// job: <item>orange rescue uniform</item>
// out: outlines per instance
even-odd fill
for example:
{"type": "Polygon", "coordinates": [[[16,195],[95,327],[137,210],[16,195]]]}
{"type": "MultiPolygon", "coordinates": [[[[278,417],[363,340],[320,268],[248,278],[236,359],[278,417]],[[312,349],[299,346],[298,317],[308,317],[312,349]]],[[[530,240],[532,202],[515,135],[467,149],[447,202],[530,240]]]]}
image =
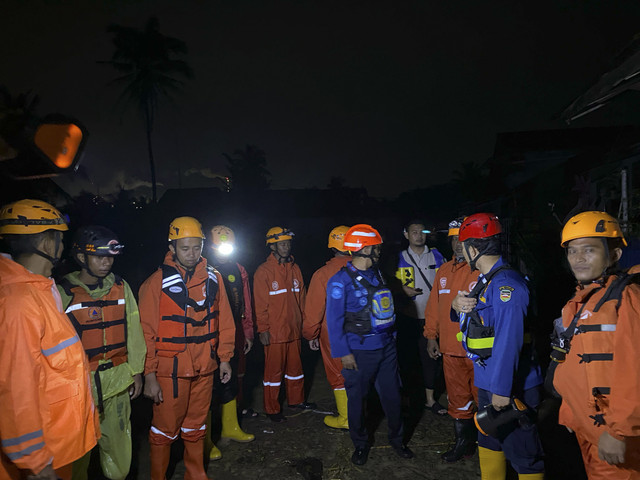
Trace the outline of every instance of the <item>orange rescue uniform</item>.
{"type": "Polygon", "coordinates": [[[280,412],[278,397],[283,374],[287,384],[287,400],[290,405],[304,403],[304,377],[300,355],[300,341],[305,293],[303,278],[300,270],[291,256],[289,262],[280,264],[274,255],[270,254],[265,262],[259,266],[254,275],[254,299],[257,333],[270,332],[270,345],[264,347],[265,353],[265,366],[263,382],[265,411],[268,415],[280,412]]]}
{"type": "Polygon", "coordinates": [[[210,312],[217,312],[208,320],[204,319],[209,315],[207,309],[197,309],[190,305],[184,313],[191,319],[185,323],[171,322],[180,328],[183,337],[193,339],[210,337],[212,332],[218,332],[217,336],[203,341],[191,341],[173,344],[162,340],[167,329],[160,323],[170,321],[167,316],[174,315],[174,311],[162,311],[161,304],[168,308],[163,291],[163,271],[161,267],[141,285],[139,308],[147,350],[145,374],[154,372],[162,389],[164,401],[153,407],[152,427],[149,438],[152,445],[169,445],[180,433],[185,443],[185,456],[188,442],[200,442],[206,434],[206,417],[210,406],[213,382],[213,372],[218,368],[214,354],[216,350],[221,362],[228,362],[233,355],[235,338],[235,325],[220,274],[206,265],[206,259],[202,258],[190,275],[175,261],[172,252],[167,252],[163,264],[174,268],[181,278],[165,281],[165,288],[171,288],[175,291],[186,283],[189,298],[199,305],[206,303],[207,282],[212,281],[218,286],[210,312]]]}
{"type": "Polygon", "coordinates": [[[616,312],[617,299],[613,298],[603,303],[599,310],[594,313],[594,308],[616,277],[610,275],[603,289],[597,282],[578,288],[575,295],[564,307],[562,313],[563,326],[567,328],[580,308],[584,306],[577,324],[577,330],[571,341],[571,346],[565,361],[557,366],[554,379],[554,387],[563,398],[558,421],[575,432],[581,449],[586,470],[590,479],[640,479],[640,368],[640,286],[633,284],[624,289],[619,307],[616,312]],[[597,450],[600,436],[605,431],[615,438],[626,442],[625,463],[619,466],[609,464],[599,459],[597,450]]]}
{"type": "Polygon", "coordinates": [[[479,271],[472,272],[467,263],[463,261],[459,262],[454,259],[443,264],[439,269],[434,280],[433,288],[425,309],[425,319],[424,336],[428,339],[439,339],[439,347],[443,357],[443,367],[448,398],[448,413],[455,419],[469,419],[473,417],[473,402],[477,400],[477,389],[474,385],[473,363],[467,356],[461,342],[457,340],[457,335],[460,331],[458,317],[451,307],[452,302],[460,291],[471,291],[477,282],[479,271]]]}
{"type": "Polygon", "coordinates": [[[99,436],[99,422],[91,391],[89,366],[82,344],[68,318],[62,311],[61,299],[53,280],[30,272],[7,256],[0,255],[0,369],[0,403],[2,410],[0,417],[0,440],[2,447],[0,458],[0,480],[24,478],[24,474],[38,473],[51,463],[60,478],[69,478],[70,472],[68,466],[93,448],[99,436]]]}
{"type": "Polygon", "coordinates": [[[329,279],[348,263],[350,256],[346,255],[340,255],[331,259],[322,267],[315,272],[310,283],[305,304],[303,331],[304,338],[308,340],[319,338],[320,342],[320,348],[328,381],[334,391],[344,389],[344,379],[341,373],[342,365],[340,358],[332,358],[327,325],[325,316],[326,304],[326,287],[329,279]]]}

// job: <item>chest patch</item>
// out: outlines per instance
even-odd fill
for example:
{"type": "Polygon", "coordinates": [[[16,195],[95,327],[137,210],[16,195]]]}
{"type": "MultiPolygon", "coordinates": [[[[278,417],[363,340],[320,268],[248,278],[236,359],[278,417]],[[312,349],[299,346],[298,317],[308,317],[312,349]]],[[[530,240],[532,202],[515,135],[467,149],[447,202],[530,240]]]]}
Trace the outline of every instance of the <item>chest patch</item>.
{"type": "Polygon", "coordinates": [[[279,285],[277,281],[273,281],[271,286],[273,291],[278,290],[279,285]]]}
{"type": "Polygon", "coordinates": [[[474,281],[469,284],[468,291],[470,292],[474,289],[477,284],[477,281],[474,281]]]}
{"type": "Polygon", "coordinates": [[[230,283],[234,283],[236,279],[235,275],[231,274],[229,274],[227,278],[230,283]]]}
{"type": "Polygon", "coordinates": [[[440,287],[444,289],[446,287],[447,279],[446,277],[442,277],[440,280],[440,287]]]}
{"type": "Polygon", "coordinates": [[[175,293],[179,293],[183,291],[182,287],[178,286],[171,286],[169,289],[170,292],[175,293]]]}
{"type": "Polygon", "coordinates": [[[88,315],[91,320],[97,320],[101,318],[101,309],[96,307],[93,307],[89,309],[88,315]]]}
{"type": "Polygon", "coordinates": [[[500,287],[499,288],[500,296],[500,300],[503,302],[507,302],[511,300],[512,294],[514,290],[514,288],[509,286],[502,286],[500,287]]]}
{"type": "Polygon", "coordinates": [[[299,283],[297,279],[294,278],[293,281],[293,286],[294,288],[298,288],[299,287],[299,283]]]}

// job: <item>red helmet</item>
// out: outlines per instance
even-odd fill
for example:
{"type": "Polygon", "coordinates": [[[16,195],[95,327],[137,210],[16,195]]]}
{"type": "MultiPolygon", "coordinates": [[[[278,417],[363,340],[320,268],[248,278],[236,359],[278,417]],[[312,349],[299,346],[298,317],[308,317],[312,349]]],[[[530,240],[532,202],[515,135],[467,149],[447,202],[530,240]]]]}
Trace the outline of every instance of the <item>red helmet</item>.
{"type": "Polygon", "coordinates": [[[490,237],[502,233],[502,228],[497,216],[491,213],[476,213],[464,219],[459,230],[459,241],[465,242],[463,241],[473,238],[481,239],[490,237]]]}
{"type": "Polygon", "coordinates": [[[348,230],[344,235],[344,239],[343,244],[346,251],[356,252],[367,246],[379,245],[383,243],[382,239],[378,231],[369,225],[365,224],[357,224],[348,229],[348,230]]]}

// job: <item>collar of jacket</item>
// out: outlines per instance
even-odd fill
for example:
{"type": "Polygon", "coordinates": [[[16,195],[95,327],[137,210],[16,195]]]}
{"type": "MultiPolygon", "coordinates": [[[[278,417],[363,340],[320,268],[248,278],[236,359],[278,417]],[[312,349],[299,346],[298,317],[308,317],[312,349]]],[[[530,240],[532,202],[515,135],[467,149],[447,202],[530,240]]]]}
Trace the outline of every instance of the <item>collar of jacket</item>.
{"type": "Polygon", "coordinates": [[[284,263],[280,263],[276,257],[274,252],[271,252],[267,258],[266,262],[273,265],[277,265],[286,266],[287,264],[291,265],[295,263],[295,260],[293,255],[289,255],[289,261],[284,263]]]}
{"type": "Polygon", "coordinates": [[[207,261],[202,255],[194,270],[191,274],[180,264],[174,259],[174,254],[170,251],[168,251],[165,256],[163,263],[176,269],[180,274],[187,285],[201,283],[208,278],[207,267],[207,261]]]}

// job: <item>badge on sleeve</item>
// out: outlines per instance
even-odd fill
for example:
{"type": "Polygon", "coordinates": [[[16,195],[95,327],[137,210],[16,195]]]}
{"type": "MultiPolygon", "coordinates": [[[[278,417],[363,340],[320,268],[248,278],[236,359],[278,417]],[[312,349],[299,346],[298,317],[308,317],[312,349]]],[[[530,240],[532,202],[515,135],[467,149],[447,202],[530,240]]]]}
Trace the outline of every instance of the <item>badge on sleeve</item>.
{"type": "Polygon", "coordinates": [[[342,284],[335,282],[337,283],[332,283],[329,289],[331,297],[332,298],[336,300],[342,299],[343,295],[344,288],[342,284]]]}
{"type": "Polygon", "coordinates": [[[512,293],[514,290],[514,288],[509,286],[502,286],[500,287],[499,288],[500,296],[500,300],[503,302],[507,302],[511,300],[512,293]]]}

